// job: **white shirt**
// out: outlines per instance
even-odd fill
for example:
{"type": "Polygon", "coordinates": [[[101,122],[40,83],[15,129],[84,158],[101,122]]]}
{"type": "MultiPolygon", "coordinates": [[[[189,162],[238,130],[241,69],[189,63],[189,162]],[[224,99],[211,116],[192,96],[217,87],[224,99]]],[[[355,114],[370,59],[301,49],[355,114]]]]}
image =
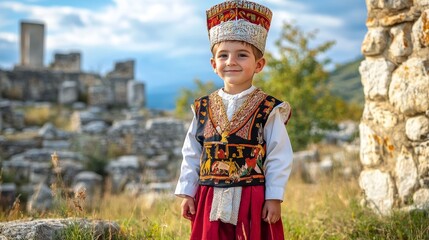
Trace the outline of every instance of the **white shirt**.
{"type": "MultiPolygon", "coordinates": [[[[284,123],[288,118],[284,113],[287,103],[282,103],[274,108],[268,118],[264,128],[264,138],[266,142],[266,159],[264,164],[265,170],[265,200],[274,199],[283,200],[285,188],[291,172],[293,155],[291,144],[284,123]]],[[[197,120],[194,112],[193,119],[186,135],[182,151],[183,157],[180,176],[176,187],[175,194],[180,197],[189,196],[194,197],[198,188],[199,173],[200,167],[200,159],[202,151],[202,147],[195,137],[197,128],[197,120]]],[[[226,108],[229,121],[233,114],[241,105],[245,100],[247,95],[257,88],[253,86],[252,87],[238,94],[233,95],[226,93],[221,89],[218,93],[222,98],[226,108]]]]}

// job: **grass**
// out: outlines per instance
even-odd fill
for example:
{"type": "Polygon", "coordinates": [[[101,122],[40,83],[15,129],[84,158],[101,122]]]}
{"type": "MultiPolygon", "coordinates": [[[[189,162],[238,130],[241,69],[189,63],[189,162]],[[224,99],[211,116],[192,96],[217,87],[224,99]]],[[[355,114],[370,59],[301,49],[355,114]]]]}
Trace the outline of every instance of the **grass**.
{"type": "Polygon", "coordinates": [[[47,104],[40,104],[42,105],[35,106],[25,107],[21,109],[24,113],[24,121],[27,126],[43,126],[47,122],[51,122],[58,128],[66,130],[70,130],[70,115],[71,113],[69,108],[58,106],[54,106],[47,104]]]}
{"type": "MultiPolygon", "coordinates": [[[[361,191],[357,183],[357,179],[344,179],[334,171],[330,176],[320,178],[318,184],[306,184],[300,179],[298,173],[292,176],[287,187],[286,199],[282,204],[282,216],[286,239],[302,240],[325,239],[334,240],[351,239],[362,240],[366,239],[379,240],[420,240],[429,239],[429,211],[397,212],[388,217],[381,217],[360,205],[361,191]]],[[[60,175],[57,175],[56,182],[51,187],[54,197],[54,206],[51,211],[40,213],[26,213],[20,205],[19,196],[10,210],[0,212],[0,221],[8,221],[22,219],[52,218],[101,219],[108,221],[114,221],[119,224],[121,231],[114,236],[106,238],[119,240],[126,239],[188,239],[190,231],[190,222],[181,217],[180,205],[181,199],[174,197],[172,193],[151,194],[136,196],[125,194],[117,195],[105,194],[95,207],[90,208],[86,201],[86,192],[82,191],[72,196],[68,193],[60,175]]],[[[61,234],[61,239],[97,239],[96,233],[90,227],[80,227],[77,223],[69,225],[61,234]]],[[[52,166],[57,168],[59,163],[57,154],[52,154],[52,166]]]]}
{"type": "MultiPolygon", "coordinates": [[[[360,189],[355,180],[345,181],[341,179],[329,178],[323,179],[317,184],[306,184],[296,177],[292,177],[288,186],[285,200],[282,205],[282,216],[286,239],[306,240],[319,239],[360,239],[414,240],[429,239],[429,213],[425,211],[406,212],[397,212],[389,217],[381,217],[360,206],[360,189]]],[[[113,239],[189,239],[190,225],[189,221],[182,218],[180,212],[180,199],[176,198],[170,194],[165,193],[157,196],[142,196],[138,197],[129,195],[105,195],[97,208],[93,209],[87,209],[81,204],[66,204],[52,212],[30,217],[72,217],[115,221],[121,226],[121,233],[113,239]]],[[[70,225],[63,233],[63,239],[92,239],[90,229],[80,228],[75,225],[70,225]]],[[[15,208],[8,213],[3,213],[0,217],[2,221],[14,220],[14,218],[25,218],[29,217],[26,213],[18,212],[15,208]]],[[[68,201],[72,203],[77,199],[71,197],[68,201]]]]}

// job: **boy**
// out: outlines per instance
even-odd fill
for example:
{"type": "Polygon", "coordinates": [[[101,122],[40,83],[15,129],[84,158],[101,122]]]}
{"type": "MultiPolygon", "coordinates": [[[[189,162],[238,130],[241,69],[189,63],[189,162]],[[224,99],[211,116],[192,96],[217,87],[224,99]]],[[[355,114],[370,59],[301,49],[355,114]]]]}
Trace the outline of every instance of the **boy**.
{"type": "Polygon", "coordinates": [[[291,171],[292,150],[285,126],[291,115],[290,105],[266,94],[252,85],[254,73],[260,73],[265,65],[263,54],[272,14],[268,8],[252,2],[238,0],[226,1],[213,7],[207,11],[207,21],[212,54],[211,64],[215,72],[224,82],[224,87],[209,95],[196,100],[194,106],[194,118],[186,136],[182,151],[183,155],[181,173],[175,194],[184,198],[182,202],[182,216],[192,221],[191,239],[284,239],[283,228],[281,220],[281,205],[285,187],[291,171]]]}

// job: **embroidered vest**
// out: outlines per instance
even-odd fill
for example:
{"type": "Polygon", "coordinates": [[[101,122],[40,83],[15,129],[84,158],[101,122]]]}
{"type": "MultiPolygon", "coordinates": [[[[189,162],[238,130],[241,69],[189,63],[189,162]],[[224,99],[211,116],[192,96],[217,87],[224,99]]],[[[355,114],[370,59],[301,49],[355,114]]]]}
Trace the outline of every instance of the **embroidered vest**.
{"type": "Polygon", "coordinates": [[[282,102],[273,97],[268,95],[259,89],[257,89],[249,94],[246,100],[233,116],[230,122],[228,120],[223,102],[217,91],[209,95],[196,100],[194,104],[196,116],[198,121],[196,134],[196,138],[202,147],[202,152],[200,160],[200,173],[199,184],[204,185],[222,187],[247,186],[254,185],[263,185],[265,181],[264,172],[264,167],[266,148],[266,143],[263,136],[263,132],[266,121],[273,108],[282,102]]]}

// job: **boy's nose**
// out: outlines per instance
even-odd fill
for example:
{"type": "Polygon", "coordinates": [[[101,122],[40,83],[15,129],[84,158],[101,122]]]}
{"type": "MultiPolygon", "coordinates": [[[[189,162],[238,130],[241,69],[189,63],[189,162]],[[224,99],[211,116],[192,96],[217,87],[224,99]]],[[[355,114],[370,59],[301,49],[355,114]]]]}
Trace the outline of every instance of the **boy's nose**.
{"type": "Polygon", "coordinates": [[[229,57],[226,62],[227,66],[235,65],[236,63],[236,61],[234,57],[229,57]]]}

